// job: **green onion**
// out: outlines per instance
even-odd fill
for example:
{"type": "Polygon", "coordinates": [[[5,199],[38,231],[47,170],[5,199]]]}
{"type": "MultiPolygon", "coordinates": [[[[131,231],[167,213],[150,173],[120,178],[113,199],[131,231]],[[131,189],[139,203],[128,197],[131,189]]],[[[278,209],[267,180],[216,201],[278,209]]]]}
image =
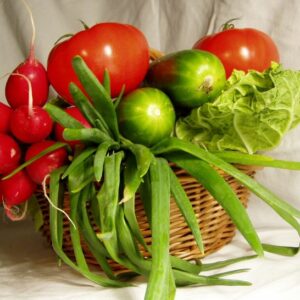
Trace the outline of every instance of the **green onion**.
{"type": "Polygon", "coordinates": [[[263,249],[258,236],[249,218],[246,210],[237,196],[229,185],[219,173],[207,163],[187,154],[172,153],[167,155],[167,158],[172,161],[177,165],[185,170],[205,187],[224,209],[228,214],[241,233],[256,253],[261,256],[263,255],[263,249]]]}
{"type": "MultiPolygon", "coordinates": [[[[151,190],[151,206],[152,210],[151,217],[152,249],[152,266],[147,287],[145,298],[147,300],[162,300],[169,299],[169,295],[171,294],[171,290],[169,290],[170,270],[169,247],[170,205],[170,182],[168,164],[164,159],[157,158],[150,166],[151,190]]],[[[172,282],[170,286],[174,286],[172,282]]]]}
{"type": "Polygon", "coordinates": [[[74,56],[72,63],[73,67],[81,83],[88,94],[92,100],[96,110],[103,118],[112,133],[114,138],[119,142],[119,131],[118,127],[117,118],[114,106],[110,97],[105,88],[101,84],[93,73],[88,67],[84,61],[80,56],[74,56]]]}

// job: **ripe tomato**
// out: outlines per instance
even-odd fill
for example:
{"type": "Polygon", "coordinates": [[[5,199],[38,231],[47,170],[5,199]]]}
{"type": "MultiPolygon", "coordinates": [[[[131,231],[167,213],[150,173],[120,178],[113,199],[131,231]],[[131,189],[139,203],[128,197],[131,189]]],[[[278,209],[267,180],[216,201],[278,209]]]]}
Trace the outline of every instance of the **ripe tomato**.
{"type": "Polygon", "coordinates": [[[58,44],[52,49],[48,58],[48,62],[47,71],[50,82],[58,94],[73,105],[73,101],[68,88],[70,82],[74,82],[79,86],[81,86],[72,68],[72,58],[76,55],[82,56],[89,67],[95,74],[100,81],[102,81],[104,70],[107,69],[110,75],[111,83],[111,91],[112,97],[118,96],[125,83],[125,93],[135,89],[143,80],[149,66],[149,48],[145,36],[136,28],[130,25],[115,23],[100,23],[88,29],[79,32],[69,39],[58,44]]]}
{"type": "Polygon", "coordinates": [[[224,68],[220,60],[214,55],[206,51],[194,50],[184,50],[166,55],[153,63],[151,65],[146,78],[148,85],[161,89],[167,94],[175,105],[189,108],[198,107],[204,103],[212,100],[218,96],[224,87],[226,81],[224,68]]]}
{"type": "Polygon", "coordinates": [[[251,69],[256,70],[260,72],[263,71],[269,67],[272,61],[279,62],[279,53],[277,47],[271,37],[261,31],[251,28],[246,28],[242,29],[238,28],[230,28],[212,35],[206,36],[197,41],[192,48],[208,51],[219,57],[225,67],[227,79],[231,74],[233,69],[242,70],[246,72],[251,69]]]}
{"type": "Polygon", "coordinates": [[[166,94],[159,90],[154,88],[139,88],[129,94],[121,100],[117,108],[117,112],[119,127],[122,134],[132,142],[142,144],[147,146],[151,146],[171,135],[175,124],[175,112],[172,103],[166,94]]]}

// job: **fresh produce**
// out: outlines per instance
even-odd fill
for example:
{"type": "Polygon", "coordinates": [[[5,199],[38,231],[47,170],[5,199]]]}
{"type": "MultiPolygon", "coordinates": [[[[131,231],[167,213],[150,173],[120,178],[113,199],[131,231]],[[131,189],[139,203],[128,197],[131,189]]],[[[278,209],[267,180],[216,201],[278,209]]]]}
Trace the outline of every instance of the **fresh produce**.
{"type": "Polygon", "coordinates": [[[17,142],[10,136],[6,134],[0,133],[0,174],[4,175],[10,172],[15,169],[18,165],[20,161],[21,157],[21,151],[19,146],[17,142]]]}
{"type": "Polygon", "coordinates": [[[22,105],[28,104],[28,99],[29,87],[27,82],[25,78],[28,78],[31,84],[32,90],[33,101],[33,105],[42,106],[46,102],[48,98],[49,88],[49,84],[46,71],[44,67],[35,57],[34,49],[35,37],[35,27],[32,14],[28,5],[24,0],[23,2],[29,13],[33,31],[32,36],[29,55],[27,59],[19,65],[16,68],[9,77],[5,87],[5,91],[6,99],[12,108],[16,108],[22,105]],[[16,74],[20,74],[24,76],[16,76],[16,74]]]}
{"type": "Polygon", "coordinates": [[[225,24],[223,30],[214,34],[202,37],[201,39],[196,42],[192,48],[211,52],[216,55],[222,62],[226,71],[226,77],[228,78],[234,69],[243,71],[254,70],[261,72],[270,67],[272,61],[279,62],[280,58],[278,49],[275,43],[269,35],[259,30],[252,28],[236,28],[229,22],[225,24]]]}
{"type": "MultiPolygon", "coordinates": [[[[49,102],[43,107],[57,125],[55,131],[47,137],[40,128],[35,133],[41,138],[50,138],[35,143],[28,131],[20,133],[26,126],[21,122],[35,121],[35,112],[44,110],[34,105],[34,82],[24,74],[13,75],[27,83],[26,88],[17,86],[18,92],[27,95],[25,106],[15,107],[16,99],[12,100],[13,113],[4,106],[0,108],[6,118],[2,126],[4,133],[0,133],[0,199],[8,216],[16,220],[12,214],[13,209],[38,204],[32,196],[38,184],[42,185],[45,198],[49,201],[51,243],[59,259],[90,280],[102,286],[122,287],[129,286],[132,275],[143,275],[148,281],[145,300],[174,299],[177,286],[202,285],[249,285],[249,282],[223,277],[246,270],[237,270],[207,275],[206,272],[269,252],[290,256],[297,255],[299,247],[266,244],[261,241],[244,206],[235,192],[219,171],[223,171],[254,193],[300,234],[300,211],[236,167],[235,164],[255,165],[300,170],[300,163],[274,159],[253,153],[276,146],[287,132],[300,122],[298,89],[300,76],[298,71],[285,70],[275,63],[263,73],[259,71],[235,71],[226,82],[223,64],[213,53],[192,49],[169,54],[153,62],[149,69],[149,52],[147,42],[142,33],[132,26],[114,23],[102,23],[80,32],[53,47],[48,59],[48,74],[53,87],[73,107],[61,108],[56,100],[49,102]],[[170,254],[170,198],[174,200],[194,237],[196,245],[203,254],[205,247],[198,220],[183,181],[176,176],[175,168],[186,172],[200,183],[224,209],[256,255],[210,264],[194,264],[170,254]],[[144,240],[140,230],[135,208],[135,201],[138,194],[142,201],[145,214],[151,230],[151,240],[144,240]],[[68,231],[74,254],[71,259],[64,250],[63,241],[66,223],[65,216],[70,223],[68,231]],[[89,267],[86,246],[104,272],[100,274],[89,267]],[[25,160],[21,160],[20,148],[8,132],[8,121],[12,131],[23,143],[25,160]],[[111,260],[131,271],[118,276],[112,271],[111,260]],[[144,255],[139,250],[141,246],[148,252],[144,255]],[[142,82],[148,70],[146,82],[142,82]]],[[[13,88],[10,82],[6,89],[13,88]]]]}
{"type": "MultiPolygon", "coordinates": [[[[60,186],[66,184],[70,193],[71,207],[70,216],[80,228],[76,231],[72,225],[70,229],[71,237],[75,251],[76,263],[72,262],[64,253],[58,237],[59,228],[54,224],[61,224],[61,215],[52,207],[50,224],[52,235],[52,243],[56,252],[62,260],[88,278],[100,284],[113,286],[125,284],[111,277],[111,272],[107,264],[103,262],[103,253],[138,274],[142,274],[150,278],[146,299],[157,299],[156,296],[175,294],[175,281],[178,285],[201,284],[247,284],[246,282],[224,279],[216,275],[212,277],[188,273],[190,264],[181,260],[169,258],[165,261],[168,251],[168,232],[159,238],[160,230],[154,230],[154,239],[152,244],[153,260],[143,258],[136,250],[136,246],[131,232],[139,232],[134,228],[130,228],[126,222],[127,213],[119,203],[120,199],[126,199],[124,206],[128,201],[133,201],[137,190],[150,188],[149,193],[144,193],[146,202],[160,207],[161,213],[156,216],[156,209],[152,209],[153,215],[151,219],[154,227],[163,219],[162,228],[166,228],[169,221],[168,211],[170,190],[169,172],[173,172],[164,158],[155,158],[150,149],[140,144],[136,144],[120,135],[117,124],[117,115],[112,101],[107,96],[106,91],[91,71],[80,57],[74,57],[73,66],[90,98],[95,106],[90,106],[89,99],[81,93],[77,86],[71,83],[70,90],[75,101],[84,115],[84,109],[89,108],[89,114],[85,113],[89,118],[90,123],[99,126],[90,128],[78,128],[76,124],[59,117],[66,113],[49,102],[46,107],[52,118],[58,121],[65,127],[64,134],[66,140],[80,140],[87,143],[89,147],[76,155],[70,164],[55,171],[50,175],[50,197],[56,207],[63,199],[59,198],[60,186]],[[94,254],[101,262],[104,271],[108,274],[109,278],[104,278],[96,274],[92,276],[85,259],[80,243],[79,232],[83,235],[94,254]],[[101,229],[101,233],[97,239],[86,210],[88,203],[92,204],[91,199],[97,203],[99,211],[93,211],[95,219],[101,229]],[[106,107],[105,123],[96,121],[99,116],[95,110],[96,106],[106,107]],[[156,275],[154,266],[164,266],[163,270],[156,275]],[[100,189],[95,190],[95,181],[103,181],[100,189]],[[165,288],[170,279],[172,283],[172,292],[165,288]],[[119,246],[125,251],[125,255],[119,255],[119,246]],[[125,170],[123,182],[123,163],[127,166],[125,170]],[[95,253],[95,249],[104,249],[99,251],[95,253]],[[108,127],[108,132],[103,130],[108,127]],[[174,279],[171,271],[174,271],[174,279]],[[68,121],[69,127],[65,126],[68,121]]],[[[179,205],[186,208],[186,220],[198,237],[199,247],[203,249],[201,237],[195,216],[188,198],[180,196],[180,192],[173,190],[179,205]]],[[[119,106],[124,101],[125,97],[120,99],[119,106]]],[[[259,248],[254,242],[257,252],[259,248]]],[[[149,209],[146,214],[151,214],[149,209]]],[[[251,232],[248,227],[246,232],[251,232]]],[[[132,225],[137,223],[128,222],[132,225]]]]}
{"type": "Polygon", "coordinates": [[[155,144],[164,138],[170,136],[173,131],[175,123],[175,112],[172,104],[169,98],[160,90],[152,88],[139,88],[125,96],[117,107],[117,116],[121,134],[133,142],[136,143],[150,146],[155,144]]]}
{"type": "Polygon", "coordinates": [[[52,121],[47,113],[41,107],[48,99],[49,85],[45,68],[35,57],[34,51],[35,33],[35,27],[32,13],[26,1],[22,0],[29,13],[32,26],[32,37],[29,56],[25,61],[18,65],[14,71],[10,74],[5,86],[5,93],[8,105],[0,103],[0,129],[1,135],[0,140],[0,174],[3,175],[0,181],[0,192],[6,214],[10,219],[15,221],[23,219],[27,211],[27,201],[32,196],[36,189],[36,184],[32,181],[24,170],[20,166],[23,147],[19,146],[18,142],[30,143],[46,138],[52,132],[52,121]],[[21,210],[19,204],[26,203],[21,210]],[[21,214],[17,213],[23,210],[21,214]],[[19,142],[14,140],[17,138],[19,142]]]}
{"type": "Polygon", "coordinates": [[[33,106],[31,111],[28,105],[24,105],[18,107],[12,112],[10,122],[10,128],[11,132],[16,138],[22,142],[27,143],[35,143],[47,138],[50,134],[53,126],[53,122],[48,113],[41,107],[37,106],[33,106]]]}
{"type": "Polygon", "coordinates": [[[29,177],[23,169],[13,176],[7,179],[0,180],[0,189],[7,208],[9,208],[13,206],[18,205],[28,200],[32,196],[36,189],[36,185],[29,177]]]}
{"type": "MultiPolygon", "coordinates": [[[[32,85],[33,97],[33,104],[38,106],[42,106],[47,100],[48,96],[48,83],[45,68],[34,57],[32,51],[28,59],[27,59],[12,72],[14,73],[18,73],[28,77],[32,85]]],[[[6,88],[5,93],[7,101],[12,108],[16,108],[20,106],[28,104],[28,86],[26,80],[19,76],[11,75],[8,80],[6,84],[6,88]]]]}
{"type": "MultiPolygon", "coordinates": [[[[65,109],[66,114],[67,113],[78,121],[86,128],[90,128],[91,126],[82,114],[79,109],[75,106],[70,106],[65,109]]],[[[56,123],[55,126],[55,139],[58,141],[64,142],[69,144],[72,148],[81,143],[78,141],[66,141],[63,137],[63,133],[64,127],[62,126],[58,123],[56,123]]]]}
{"type": "Polygon", "coordinates": [[[0,103],[0,133],[7,133],[9,130],[10,116],[11,118],[12,109],[7,105],[1,102],[0,103]]]}
{"type": "Polygon", "coordinates": [[[246,74],[241,71],[235,71],[229,79],[226,87],[222,94],[212,102],[195,109],[188,116],[178,120],[176,126],[176,135],[181,139],[186,140],[213,151],[220,150],[235,150],[252,154],[261,151],[269,150],[279,145],[284,135],[290,130],[299,124],[300,120],[300,97],[298,92],[300,81],[300,71],[285,70],[277,64],[273,64],[271,68],[262,73],[255,71],[251,71],[246,74]]]}
{"type": "MultiPolygon", "coordinates": [[[[67,163],[68,156],[67,152],[65,148],[59,148],[47,154],[36,160],[26,167],[26,171],[30,177],[34,182],[38,184],[42,184],[46,176],[50,174],[54,170],[62,166],[67,163]]],[[[25,162],[31,159],[40,153],[44,150],[55,144],[55,141],[50,140],[47,140],[32,144],[27,150],[25,156],[25,162]]]]}
{"type": "Polygon", "coordinates": [[[109,71],[111,82],[111,93],[112,97],[117,97],[125,85],[125,94],[138,87],[145,77],[149,64],[149,48],[145,37],[138,29],[130,25],[115,23],[99,23],[90,28],[79,32],[69,39],[58,43],[51,51],[48,58],[48,62],[47,71],[50,82],[59,95],[70,103],[74,103],[69,90],[69,83],[72,82],[81,87],[80,83],[75,74],[71,66],[72,58],[76,55],[81,55],[100,81],[103,81],[103,75],[105,70],[109,71]]]}
{"type": "MultiPolygon", "coordinates": [[[[194,144],[172,137],[166,137],[150,148],[126,139],[121,135],[122,129],[117,124],[117,111],[130,96],[120,97],[114,110],[114,104],[108,96],[107,90],[79,56],[73,58],[73,67],[89,97],[85,96],[75,84],[70,84],[70,90],[76,104],[92,126],[91,128],[78,127],[78,122],[58,107],[50,103],[46,105],[47,112],[65,128],[63,135],[66,140],[80,140],[88,146],[75,154],[73,160],[50,174],[50,197],[53,204],[50,208],[50,221],[52,244],[57,255],[67,264],[92,281],[105,286],[123,286],[127,284],[115,277],[105,259],[110,258],[129,269],[136,274],[144,275],[149,279],[145,299],[175,299],[175,286],[198,285],[247,285],[247,282],[222,278],[222,274],[210,276],[199,274],[206,265],[197,266],[169,255],[169,226],[170,194],[174,197],[195,237],[198,247],[203,250],[203,244],[196,218],[189,200],[169,163],[173,162],[197,179],[214,197],[227,212],[252,249],[260,256],[266,251],[279,254],[294,255],[299,251],[298,247],[278,246],[261,243],[246,210],[227,182],[214,168],[220,168],[235,178],[266,202],[270,207],[299,233],[300,229],[300,210],[296,209],[250,177],[226,161],[300,170],[300,163],[294,162],[278,161],[267,157],[231,152],[213,153],[194,144]],[[60,239],[63,215],[56,210],[54,206],[63,207],[64,198],[61,192],[66,185],[70,196],[70,216],[75,224],[69,227],[75,256],[74,262],[64,253],[60,239]],[[137,243],[145,246],[145,242],[141,237],[135,215],[134,206],[136,192],[140,192],[147,218],[150,223],[152,235],[151,247],[146,246],[152,255],[144,258],[137,249],[137,243]],[[108,277],[92,273],[88,266],[80,241],[81,235],[108,277]],[[97,234],[93,227],[93,219],[101,230],[97,234]],[[104,113],[97,111],[95,107],[105,107],[104,113]],[[92,207],[91,217],[86,207],[92,207]],[[101,185],[96,184],[101,181],[101,185]]],[[[142,122],[138,122],[137,131],[142,122]]],[[[222,264],[215,264],[217,269],[222,264]]],[[[141,98],[134,96],[133,100],[141,98]]]]}
{"type": "Polygon", "coordinates": [[[158,88],[164,91],[176,105],[190,108],[197,107],[204,103],[212,100],[220,94],[225,84],[225,71],[223,66],[219,59],[214,55],[204,51],[196,50],[185,50],[166,55],[152,63],[146,77],[147,85],[158,88]]]}

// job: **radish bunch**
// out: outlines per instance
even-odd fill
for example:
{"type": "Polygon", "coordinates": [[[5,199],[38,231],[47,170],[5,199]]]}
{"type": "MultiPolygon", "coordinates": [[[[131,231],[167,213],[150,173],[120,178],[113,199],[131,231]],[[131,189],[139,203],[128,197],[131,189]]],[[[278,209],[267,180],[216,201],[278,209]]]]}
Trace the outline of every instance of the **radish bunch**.
{"type": "Polygon", "coordinates": [[[48,154],[37,160],[32,164],[16,173],[12,177],[4,178],[24,162],[40,152],[49,146],[55,143],[51,136],[53,127],[53,122],[46,110],[42,107],[48,101],[49,85],[47,77],[47,73],[44,67],[36,58],[34,52],[35,28],[31,11],[26,2],[23,1],[30,15],[33,31],[29,56],[22,63],[17,66],[9,76],[5,88],[5,94],[8,105],[0,101],[0,203],[2,201],[8,216],[13,220],[12,207],[24,203],[32,196],[36,189],[38,184],[41,184],[45,176],[57,167],[59,167],[65,163],[67,159],[67,153],[65,148],[58,149],[48,154]]]}

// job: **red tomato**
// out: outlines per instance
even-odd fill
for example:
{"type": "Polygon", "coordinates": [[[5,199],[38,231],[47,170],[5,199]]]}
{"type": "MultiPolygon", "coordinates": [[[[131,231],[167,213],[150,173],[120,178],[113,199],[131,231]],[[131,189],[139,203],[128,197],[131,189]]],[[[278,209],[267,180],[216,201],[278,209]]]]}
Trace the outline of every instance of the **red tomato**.
{"type": "Polygon", "coordinates": [[[115,23],[100,23],[88,29],[79,32],[69,39],[58,44],[52,49],[48,58],[48,62],[47,71],[50,82],[58,94],[73,105],[73,101],[68,88],[70,82],[74,82],[79,86],[81,86],[72,68],[71,61],[76,54],[82,56],[89,67],[101,82],[103,78],[103,74],[105,69],[109,71],[111,82],[111,91],[112,97],[118,96],[125,83],[125,94],[134,89],[141,83],[145,76],[149,66],[149,48],[145,36],[136,28],[130,25],[115,23]]]}
{"type": "MultiPolygon", "coordinates": [[[[68,156],[67,152],[65,148],[60,148],[45,155],[32,163],[26,167],[26,170],[31,179],[38,184],[42,183],[46,175],[50,174],[54,170],[64,165],[67,161],[68,156]]],[[[26,152],[25,157],[25,161],[27,161],[55,143],[54,141],[48,140],[44,140],[46,141],[39,142],[31,145],[26,152]]]]}
{"type": "Polygon", "coordinates": [[[231,74],[233,69],[242,70],[246,72],[251,69],[259,71],[263,71],[269,67],[272,61],[279,62],[279,53],[277,47],[271,37],[261,31],[251,28],[238,29],[236,28],[230,28],[212,35],[206,36],[197,41],[193,47],[193,48],[207,51],[212,53],[219,57],[225,67],[227,79],[231,74]]]}

